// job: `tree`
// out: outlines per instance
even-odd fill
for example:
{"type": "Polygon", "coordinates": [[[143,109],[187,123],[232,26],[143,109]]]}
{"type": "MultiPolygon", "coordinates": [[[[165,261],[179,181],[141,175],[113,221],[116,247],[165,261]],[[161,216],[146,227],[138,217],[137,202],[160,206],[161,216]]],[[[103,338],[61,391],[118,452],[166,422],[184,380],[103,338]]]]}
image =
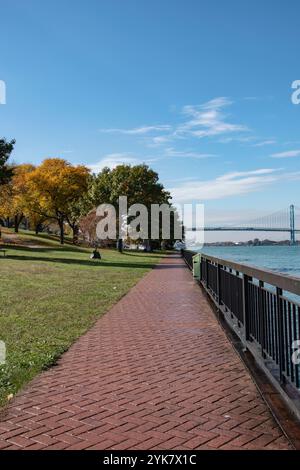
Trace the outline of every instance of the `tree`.
{"type": "Polygon", "coordinates": [[[44,160],[41,165],[28,175],[28,181],[30,196],[30,206],[32,211],[47,219],[53,219],[57,221],[60,231],[60,243],[64,244],[64,224],[70,219],[74,205],[78,203],[86,192],[88,188],[88,184],[89,170],[83,166],[73,166],[65,160],[57,158],[53,158],[44,160]]]}
{"type": "Polygon", "coordinates": [[[11,226],[11,219],[13,216],[12,203],[11,205],[12,195],[12,189],[11,185],[7,184],[2,184],[4,185],[0,185],[0,216],[2,220],[5,220],[6,226],[9,227],[11,226]]]}
{"type": "Polygon", "coordinates": [[[34,231],[37,236],[41,230],[42,232],[43,226],[47,219],[39,214],[35,212],[32,212],[29,208],[29,211],[27,208],[26,215],[27,217],[29,222],[30,228],[34,230],[34,231]]]}
{"type": "MultiPolygon", "coordinates": [[[[93,205],[97,206],[103,203],[111,204],[116,208],[117,218],[119,215],[118,208],[119,196],[127,196],[128,207],[134,204],[144,204],[148,210],[149,218],[149,226],[150,228],[151,208],[151,204],[168,204],[170,207],[170,201],[171,197],[169,192],[164,189],[163,185],[159,183],[159,178],[157,173],[146,165],[142,164],[134,166],[126,165],[121,165],[112,170],[105,168],[95,177],[89,193],[93,205]]],[[[118,237],[120,237],[120,230],[118,230],[119,234],[118,237]]],[[[146,241],[150,244],[149,240],[146,241]]]]}
{"type": "MultiPolygon", "coordinates": [[[[94,208],[86,214],[80,218],[79,224],[80,230],[84,238],[89,244],[94,246],[98,246],[99,242],[96,231],[97,231],[97,225],[103,218],[102,216],[98,216],[96,212],[96,208],[94,208]]],[[[100,246],[104,247],[108,247],[115,246],[115,240],[101,240],[100,246]]]]}
{"type": "Polygon", "coordinates": [[[12,167],[7,164],[7,162],[13,150],[15,144],[15,140],[11,140],[10,142],[7,142],[6,139],[0,139],[0,185],[8,183],[12,176],[13,171],[12,167]]]}
{"type": "Polygon", "coordinates": [[[12,187],[12,208],[14,220],[14,224],[15,232],[18,233],[20,224],[25,216],[26,212],[30,214],[27,203],[28,199],[28,194],[29,190],[27,180],[28,175],[35,170],[34,166],[30,164],[22,164],[14,168],[13,176],[11,182],[9,183],[12,187]]]}
{"type": "Polygon", "coordinates": [[[68,210],[66,213],[66,220],[68,224],[72,231],[73,244],[78,244],[78,238],[80,227],[80,221],[83,217],[87,215],[92,208],[91,202],[87,196],[87,192],[84,191],[81,198],[77,200],[72,201],[69,205],[68,210]]]}
{"type": "Polygon", "coordinates": [[[12,177],[9,182],[1,186],[0,194],[1,206],[1,215],[7,219],[13,219],[15,232],[18,233],[20,224],[24,219],[27,206],[28,187],[27,186],[27,175],[34,170],[34,166],[30,164],[23,164],[14,167],[12,177]]]}
{"type": "Polygon", "coordinates": [[[165,190],[162,184],[159,183],[159,178],[157,173],[146,165],[142,164],[133,166],[127,165],[119,165],[114,169],[104,168],[95,178],[90,193],[91,200],[96,206],[102,203],[109,203],[113,205],[117,208],[119,196],[127,196],[128,206],[138,203],[143,204],[149,209],[152,204],[156,204],[169,203],[171,198],[170,193],[165,190]]]}

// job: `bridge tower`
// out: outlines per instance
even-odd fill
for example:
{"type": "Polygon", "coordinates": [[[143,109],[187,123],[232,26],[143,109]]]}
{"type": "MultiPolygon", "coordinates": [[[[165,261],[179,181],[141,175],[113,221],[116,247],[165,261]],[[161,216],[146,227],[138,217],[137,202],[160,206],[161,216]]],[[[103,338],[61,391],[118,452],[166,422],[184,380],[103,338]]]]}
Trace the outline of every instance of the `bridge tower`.
{"type": "Polygon", "coordinates": [[[295,209],[294,205],[290,205],[290,243],[291,245],[295,245],[296,243],[295,222],[295,209]]]}

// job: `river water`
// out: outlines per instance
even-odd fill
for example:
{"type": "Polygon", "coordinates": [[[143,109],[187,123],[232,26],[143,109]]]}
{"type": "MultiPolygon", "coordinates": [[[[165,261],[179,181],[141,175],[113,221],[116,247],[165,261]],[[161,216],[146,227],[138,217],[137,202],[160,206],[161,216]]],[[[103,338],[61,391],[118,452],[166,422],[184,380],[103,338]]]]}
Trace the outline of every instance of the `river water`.
{"type": "Polygon", "coordinates": [[[300,277],[300,246],[241,246],[227,247],[209,246],[199,250],[193,248],[193,251],[200,251],[209,255],[250,265],[270,269],[285,274],[300,277]]]}

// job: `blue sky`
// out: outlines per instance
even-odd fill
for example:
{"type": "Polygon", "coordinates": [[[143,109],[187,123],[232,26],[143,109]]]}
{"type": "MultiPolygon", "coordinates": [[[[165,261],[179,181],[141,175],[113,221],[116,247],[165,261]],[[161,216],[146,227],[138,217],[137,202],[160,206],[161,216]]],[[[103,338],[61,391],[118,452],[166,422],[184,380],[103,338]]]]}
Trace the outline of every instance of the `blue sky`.
{"type": "Polygon", "coordinates": [[[242,220],[286,207],[291,203],[299,205],[300,157],[300,107],[291,103],[291,83],[300,78],[299,53],[299,23],[300,5],[297,0],[242,0],[150,0],[71,0],[50,1],[20,0],[0,0],[1,28],[0,33],[1,55],[0,79],[6,81],[7,103],[0,106],[0,135],[17,140],[14,161],[39,163],[43,158],[58,156],[99,169],[106,164],[113,166],[120,162],[146,162],[158,172],[164,185],[172,191],[175,201],[186,202],[193,200],[205,203],[207,221],[212,222],[242,220]]]}

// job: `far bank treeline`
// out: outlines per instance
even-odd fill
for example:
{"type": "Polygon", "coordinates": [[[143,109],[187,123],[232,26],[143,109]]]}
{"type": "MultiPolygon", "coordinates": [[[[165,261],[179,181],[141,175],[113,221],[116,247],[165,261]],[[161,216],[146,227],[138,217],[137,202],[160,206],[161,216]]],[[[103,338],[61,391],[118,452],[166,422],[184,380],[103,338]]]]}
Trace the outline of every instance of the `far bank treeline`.
{"type": "Polygon", "coordinates": [[[104,203],[108,203],[114,205],[118,213],[118,198],[125,195],[128,199],[128,206],[137,203],[143,204],[149,209],[152,204],[168,204],[171,208],[171,196],[159,182],[158,174],[145,164],[133,166],[127,165],[121,165],[112,170],[105,167],[98,175],[92,174],[88,168],[82,165],[73,165],[64,159],[56,158],[45,159],[39,166],[28,164],[12,165],[9,160],[16,141],[9,142],[4,139],[0,139],[0,220],[2,224],[13,228],[17,233],[22,223],[37,233],[47,227],[55,225],[59,233],[60,240],[63,245],[66,231],[72,232],[73,243],[77,243],[80,232],[92,244],[96,238],[96,227],[97,221],[95,208],[104,203]]]}

